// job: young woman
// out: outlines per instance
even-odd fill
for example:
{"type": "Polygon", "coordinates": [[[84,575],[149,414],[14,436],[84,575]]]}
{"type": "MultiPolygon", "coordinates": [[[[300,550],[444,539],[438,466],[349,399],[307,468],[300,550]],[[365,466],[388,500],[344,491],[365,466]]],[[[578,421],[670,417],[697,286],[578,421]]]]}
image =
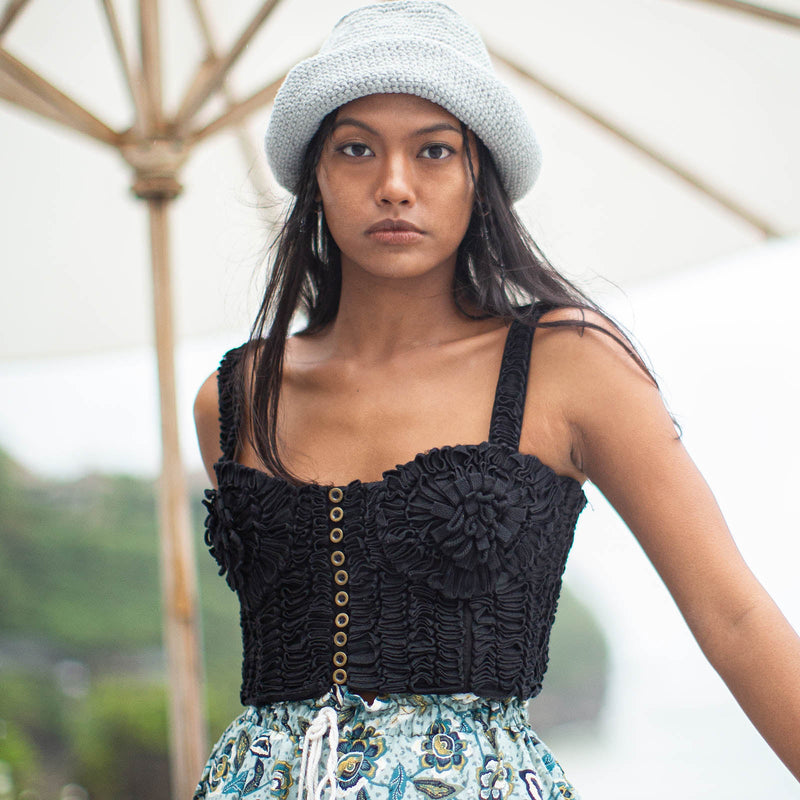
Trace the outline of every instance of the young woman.
{"type": "Polygon", "coordinates": [[[199,442],[215,490],[208,493],[207,543],[241,602],[244,651],[242,702],[248,709],[221,735],[201,779],[195,798],[336,796],[358,798],[573,798],[579,796],[550,752],[528,725],[523,702],[539,691],[563,568],[584,498],[580,484],[592,479],[626,520],[669,588],[704,652],[777,754],[800,779],[800,640],[744,564],[708,488],[683,448],[649,371],[618,329],[548,264],[516,217],[510,205],[530,188],[539,169],[539,146],[517,102],[495,76],[478,34],[448,7],[433,0],[400,0],[357,10],[341,20],[318,55],[294,68],[277,96],[265,144],[276,178],[296,196],[277,244],[270,282],[249,343],[228,353],[200,391],[195,405],[199,442]],[[289,336],[301,313],[306,325],[289,336]]]}

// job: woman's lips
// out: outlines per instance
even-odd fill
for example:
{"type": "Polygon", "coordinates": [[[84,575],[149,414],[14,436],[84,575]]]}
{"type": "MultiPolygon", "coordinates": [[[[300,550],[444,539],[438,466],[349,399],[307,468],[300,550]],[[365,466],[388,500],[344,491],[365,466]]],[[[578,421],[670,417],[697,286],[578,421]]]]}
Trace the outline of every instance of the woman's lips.
{"type": "Polygon", "coordinates": [[[369,237],[384,244],[394,244],[398,245],[411,244],[420,240],[425,234],[411,223],[401,220],[383,220],[370,227],[366,232],[369,237]]]}

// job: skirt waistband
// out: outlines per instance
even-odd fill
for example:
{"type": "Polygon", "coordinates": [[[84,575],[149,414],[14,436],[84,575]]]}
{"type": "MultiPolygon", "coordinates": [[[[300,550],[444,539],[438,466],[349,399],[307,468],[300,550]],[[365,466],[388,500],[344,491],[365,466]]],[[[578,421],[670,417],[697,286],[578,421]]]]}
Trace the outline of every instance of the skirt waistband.
{"type": "Polygon", "coordinates": [[[484,698],[468,693],[448,695],[436,694],[395,694],[377,697],[370,703],[345,688],[335,687],[319,698],[294,701],[279,701],[266,706],[250,706],[243,712],[244,719],[263,728],[301,736],[322,708],[331,708],[336,712],[340,727],[355,728],[359,723],[381,729],[383,734],[418,735],[430,732],[431,726],[438,723],[470,727],[474,725],[487,729],[491,727],[518,730],[528,725],[525,701],[515,698],[500,700],[484,698]]]}

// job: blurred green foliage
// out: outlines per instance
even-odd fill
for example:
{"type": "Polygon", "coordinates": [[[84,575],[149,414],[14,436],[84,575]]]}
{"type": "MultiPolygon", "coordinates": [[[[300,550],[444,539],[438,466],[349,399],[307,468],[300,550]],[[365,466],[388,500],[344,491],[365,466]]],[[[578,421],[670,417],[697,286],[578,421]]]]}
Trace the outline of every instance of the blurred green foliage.
{"type": "Polygon", "coordinates": [[[167,746],[166,692],[163,683],[149,684],[124,678],[103,678],[90,692],[71,722],[70,737],[76,765],[75,781],[86,788],[91,798],[115,798],[119,800],[137,800],[143,796],[151,800],[169,800],[170,784],[167,746]]]}
{"type": "MultiPolygon", "coordinates": [[[[0,761],[9,765],[17,792],[27,788],[43,797],[57,797],[60,786],[73,781],[89,789],[91,798],[155,798],[170,785],[166,776],[166,719],[156,516],[156,488],[153,482],[122,476],[93,475],[71,482],[46,481],[29,474],[0,450],[0,761]],[[70,672],[86,672],[86,686],[72,685],[70,672]],[[139,785],[146,774],[153,787],[139,785]]],[[[202,542],[201,494],[206,481],[199,475],[192,486],[193,530],[198,531],[198,568],[204,628],[210,728],[214,737],[241,709],[238,698],[241,664],[241,646],[236,598],[220,577],[202,542]]]]}
{"type": "MultiPolygon", "coordinates": [[[[0,450],[0,761],[9,765],[17,793],[27,788],[43,798],[57,797],[62,785],[72,781],[86,788],[92,800],[159,800],[168,797],[166,710],[161,624],[155,484],[124,476],[93,475],[71,482],[46,481],[28,474],[0,450]]],[[[191,487],[202,610],[210,736],[212,742],[241,709],[238,697],[241,666],[241,645],[236,598],[220,577],[202,542],[204,476],[197,476],[191,487]]],[[[584,717],[597,712],[605,674],[606,655],[602,635],[588,612],[567,592],[563,596],[551,648],[551,668],[535,713],[540,730],[576,713],[584,717]]]]}

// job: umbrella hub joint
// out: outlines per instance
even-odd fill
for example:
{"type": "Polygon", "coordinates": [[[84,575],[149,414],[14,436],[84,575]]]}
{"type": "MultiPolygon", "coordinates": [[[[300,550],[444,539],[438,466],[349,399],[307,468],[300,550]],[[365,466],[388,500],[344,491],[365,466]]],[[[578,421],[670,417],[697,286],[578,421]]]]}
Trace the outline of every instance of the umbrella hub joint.
{"type": "Polygon", "coordinates": [[[141,199],[152,199],[171,200],[178,196],[183,188],[178,179],[178,173],[189,155],[189,148],[179,141],[168,139],[148,138],[124,145],[120,148],[123,158],[134,169],[133,193],[141,199]]]}

